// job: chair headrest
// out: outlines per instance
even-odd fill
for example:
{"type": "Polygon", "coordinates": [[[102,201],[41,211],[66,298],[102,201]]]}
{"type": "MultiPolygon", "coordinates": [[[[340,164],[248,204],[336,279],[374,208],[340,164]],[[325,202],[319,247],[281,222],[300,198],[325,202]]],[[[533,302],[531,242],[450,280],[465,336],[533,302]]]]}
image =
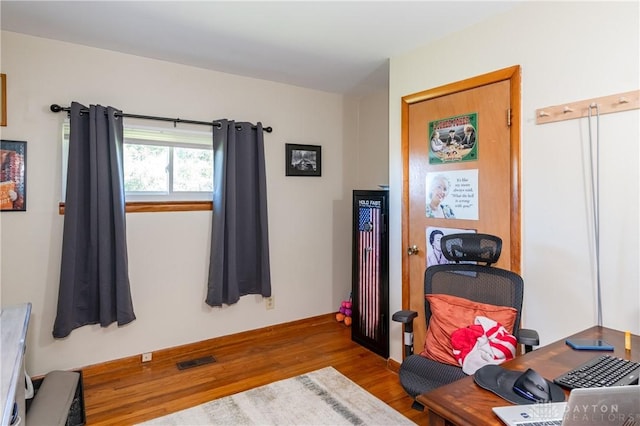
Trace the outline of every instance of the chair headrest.
{"type": "Polygon", "coordinates": [[[488,266],[498,261],[501,253],[502,242],[501,238],[493,235],[476,233],[459,233],[443,236],[441,239],[441,245],[443,254],[449,261],[456,262],[483,262],[488,266]]]}

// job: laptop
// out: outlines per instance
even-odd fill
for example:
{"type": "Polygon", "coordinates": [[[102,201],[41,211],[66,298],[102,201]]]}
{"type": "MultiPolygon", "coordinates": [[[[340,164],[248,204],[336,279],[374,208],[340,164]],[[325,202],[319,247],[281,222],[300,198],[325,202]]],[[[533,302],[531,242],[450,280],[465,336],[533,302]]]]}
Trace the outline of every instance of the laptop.
{"type": "Polygon", "coordinates": [[[591,388],[580,388],[572,390],[566,402],[503,406],[493,408],[494,413],[508,426],[590,426],[640,426],[640,385],[591,388]]]}

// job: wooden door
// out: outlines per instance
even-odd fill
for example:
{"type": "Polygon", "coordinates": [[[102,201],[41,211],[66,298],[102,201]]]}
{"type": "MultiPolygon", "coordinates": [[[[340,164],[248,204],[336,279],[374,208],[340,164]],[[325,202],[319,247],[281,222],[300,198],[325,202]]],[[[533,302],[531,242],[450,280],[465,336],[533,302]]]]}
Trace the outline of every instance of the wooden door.
{"type": "Polygon", "coordinates": [[[503,241],[502,253],[497,266],[520,273],[520,187],[519,176],[520,68],[517,66],[405,97],[402,106],[402,127],[404,166],[403,205],[403,245],[406,251],[403,257],[403,309],[415,310],[420,314],[414,322],[414,350],[418,353],[422,351],[426,329],[424,318],[424,273],[428,262],[438,262],[437,252],[430,247],[430,239],[437,239],[440,230],[446,234],[460,231],[486,233],[500,236],[503,241]],[[462,138],[465,130],[473,130],[474,142],[468,144],[462,138]],[[439,139],[431,143],[436,129],[440,132],[439,139]]]}

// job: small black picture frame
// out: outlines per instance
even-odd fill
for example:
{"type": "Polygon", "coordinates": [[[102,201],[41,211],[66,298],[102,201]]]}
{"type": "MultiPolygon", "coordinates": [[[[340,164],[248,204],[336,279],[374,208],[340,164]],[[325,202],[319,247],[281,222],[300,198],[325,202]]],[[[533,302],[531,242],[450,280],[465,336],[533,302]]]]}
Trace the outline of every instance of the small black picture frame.
{"type": "Polygon", "coordinates": [[[1,140],[0,143],[0,211],[26,211],[26,142],[21,141],[1,140]]]}
{"type": "Polygon", "coordinates": [[[321,167],[322,163],[321,158],[321,146],[315,145],[285,144],[285,160],[286,176],[321,176],[321,167]]]}

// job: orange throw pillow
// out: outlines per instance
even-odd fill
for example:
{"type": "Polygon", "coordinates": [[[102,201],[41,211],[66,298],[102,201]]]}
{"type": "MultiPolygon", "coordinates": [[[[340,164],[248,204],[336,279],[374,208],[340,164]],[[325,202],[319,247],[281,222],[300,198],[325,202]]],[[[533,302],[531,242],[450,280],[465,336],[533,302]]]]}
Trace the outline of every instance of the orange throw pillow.
{"type": "Polygon", "coordinates": [[[421,355],[438,362],[459,366],[458,362],[453,354],[453,349],[451,343],[451,334],[456,330],[473,324],[476,316],[484,316],[501,324],[512,334],[517,313],[516,308],[474,302],[464,298],[443,294],[432,294],[425,296],[430,305],[431,313],[431,319],[427,330],[424,349],[421,355]]]}

